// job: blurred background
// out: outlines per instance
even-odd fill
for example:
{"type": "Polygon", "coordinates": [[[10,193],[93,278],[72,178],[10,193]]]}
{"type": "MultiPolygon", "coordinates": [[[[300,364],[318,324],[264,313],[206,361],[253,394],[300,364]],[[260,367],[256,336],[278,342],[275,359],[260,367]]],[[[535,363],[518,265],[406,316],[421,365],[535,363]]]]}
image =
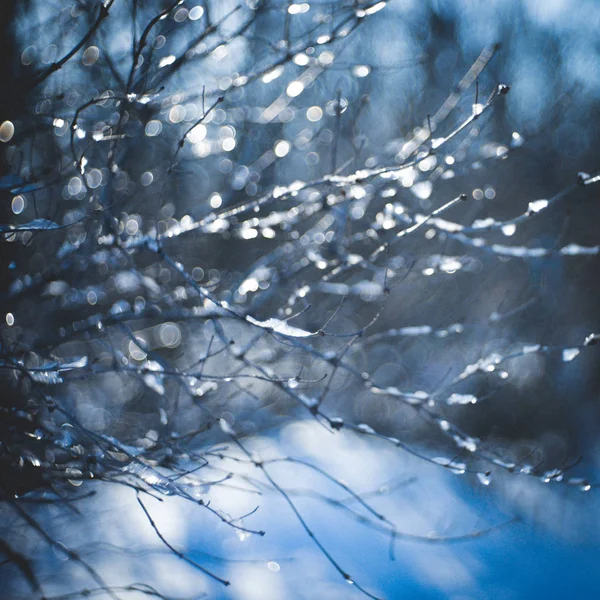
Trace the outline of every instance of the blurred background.
{"type": "MultiPolygon", "coordinates": [[[[284,498],[226,435],[232,427],[250,453],[265,460],[289,457],[317,466],[356,492],[398,528],[395,536],[339,484],[298,461],[273,462],[268,471],[295,504],[321,543],[358,585],[380,598],[558,598],[593,594],[600,582],[597,489],[599,448],[598,353],[582,341],[600,328],[598,253],[577,250],[599,246],[597,187],[575,184],[598,169],[600,70],[598,2],[569,0],[329,2],[183,1],[152,26],[142,53],[132,43],[169,2],[116,1],[97,27],[99,3],[26,0],[3,7],[4,81],[0,121],[14,123],[14,134],[2,126],[1,222],[18,226],[42,218],[70,228],[56,232],[21,232],[2,241],[2,348],[26,348],[29,367],[85,355],[93,368],[50,388],[89,430],[159,454],[163,440],[196,427],[203,432],[175,449],[187,468],[206,460],[193,496],[215,506],[228,523],[178,497],[145,502],[166,540],[211,571],[232,581],[227,589],[164,550],[131,489],[113,482],[84,482],[98,494],[77,503],[78,516],[58,504],[31,504],[37,518],[58,542],[86,557],[112,586],[144,581],[171,597],[257,599],[361,597],[316,547],[284,498]],[[248,324],[222,319],[221,341],[211,321],[181,316],[198,303],[192,285],[165,262],[135,251],[118,256],[94,244],[113,227],[107,220],[101,232],[85,218],[96,207],[111,208],[122,244],[141,249],[145,236],[163,235],[166,252],[181,263],[196,284],[260,321],[300,314],[289,323],[311,333],[327,324],[328,335],[310,342],[314,351],[270,335],[255,338],[248,324]],[[187,386],[162,374],[166,364],[182,370],[228,338],[232,347],[309,399],[324,394],[323,408],[350,424],[333,433],[294,403],[284,388],[263,380],[197,378],[187,386]],[[393,233],[419,221],[461,193],[468,199],[393,246],[393,252],[331,278],[325,277],[344,253],[367,256],[393,233]],[[433,421],[405,400],[371,389],[365,382],[432,401],[433,421]],[[148,370],[137,378],[105,368],[117,356],[148,370]],[[47,71],[92,29],[93,34],[57,72],[47,71]],[[452,223],[473,227],[468,240],[486,239],[486,249],[455,236],[452,223]],[[389,167],[384,176],[352,179],[353,172],[389,167]],[[501,251],[507,247],[549,250],[541,256],[501,251]],[[453,138],[452,131],[485,107],[485,113],[453,138]],[[499,84],[510,85],[510,92],[485,105],[499,84]],[[274,198],[254,213],[250,203],[271,193],[274,198]],[[136,315],[129,330],[121,329],[118,315],[136,315]],[[249,210],[214,220],[228,208],[243,205],[249,210]],[[268,532],[264,537],[250,535],[230,523],[268,532]],[[105,323],[105,338],[95,333],[98,322],[105,323]],[[421,162],[400,171],[415,155],[421,162]],[[452,438],[453,426],[467,437],[452,438]]],[[[3,537],[33,557],[47,598],[93,587],[86,572],[14,518],[6,502],[1,523],[3,537]]],[[[12,565],[1,565],[0,576],[9,598],[28,597],[27,584],[12,565]]],[[[236,357],[224,352],[206,368],[220,378],[236,372],[236,357]]],[[[48,445],[79,443],[57,417],[48,445]]],[[[5,407],[32,400],[7,379],[5,407]]],[[[146,590],[128,590],[124,597],[146,597],[146,590]]]]}

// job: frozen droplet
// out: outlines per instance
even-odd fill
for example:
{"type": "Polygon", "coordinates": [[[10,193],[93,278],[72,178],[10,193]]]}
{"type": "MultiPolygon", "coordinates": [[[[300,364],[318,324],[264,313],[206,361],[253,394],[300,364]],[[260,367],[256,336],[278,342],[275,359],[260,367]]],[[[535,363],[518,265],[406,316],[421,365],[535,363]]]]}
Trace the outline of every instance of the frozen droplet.
{"type": "Polygon", "coordinates": [[[471,227],[475,229],[482,229],[494,226],[496,222],[492,217],[488,217],[481,219],[477,219],[472,223],[471,227]]]}
{"type": "Polygon", "coordinates": [[[462,394],[454,393],[447,398],[446,402],[450,405],[461,404],[461,405],[470,404],[475,404],[477,401],[477,397],[473,395],[469,394],[462,394]]]}
{"type": "Polygon", "coordinates": [[[542,482],[547,483],[551,481],[555,481],[559,482],[563,480],[563,471],[559,469],[552,469],[552,470],[545,472],[541,477],[542,482]]]}
{"type": "Polygon", "coordinates": [[[516,225],[511,223],[511,224],[502,225],[501,230],[504,235],[508,237],[513,236],[516,231],[516,225]]]}
{"type": "Polygon", "coordinates": [[[477,444],[478,440],[469,436],[459,435],[454,435],[453,438],[457,446],[466,450],[470,452],[477,452],[477,444]]]}
{"type": "Polygon", "coordinates": [[[231,436],[235,436],[235,432],[231,426],[224,418],[220,418],[219,421],[219,425],[222,432],[226,434],[231,436]]]}
{"type": "Polygon", "coordinates": [[[466,464],[461,462],[456,461],[443,457],[433,457],[432,462],[449,469],[455,474],[464,474],[466,470],[466,464]]]}
{"type": "Polygon", "coordinates": [[[453,474],[461,475],[465,473],[466,471],[466,464],[462,463],[454,462],[452,462],[448,467],[453,474]]]}
{"type": "Polygon", "coordinates": [[[271,318],[265,321],[259,321],[248,315],[245,319],[250,323],[258,327],[280,334],[290,337],[308,337],[314,335],[313,333],[289,325],[284,321],[275,318],[271,318]]]}
{"type": "Polygon", "coordinates": [[[356,65],[352,68],[352,72],[353,76],[359,78],[363,78],[369,75],[371,71],[370,67],[366,65],[356,65]]]}
{"type": "Polygon", "coordinates": [[[157,67],[162,68],[168,66],[174,63],[176,59],[176,55],[171,55],[161,58],[160,60],[157,67]]]}
{"type": "Polygon", "coordinates": [[[576,244],[568,244],[560,249],[560,253],[563,255],[573,256],[580,255],[596,255],[600,253],[600,246],[587,247],[576,244]]]}
{"type": "Polygon", "coordinates": [[[540,200],[533,201],[528,204],[528,212],[531,213],[537,213],[541,211],[547,207],[548,205],[548,200],[544,199],[538,199],[540,200]]]}
{"type": "Polygon", "coordinates": [[[491,482],[492,477],[490,471],[485,471],[487,472],[479,472],[477,473],[477,477],[481,484],[488,486],[491,482]]]}
{"type": "Polygon", "coordinates": [[[81,356],[81,357],[73,359],[67,362],[61,363],[59,366],[59,371],[63,372],[77,369],[86,367],[88,364],[88,356],[81,356]]]}
{"type": "Polygon", "coordinates": [[[366,424],[360,424],[356,427],[360,432],[368,434],[375,434],[375,432],[372,427],[366,424]]]}
{"type": "Polygon", "coordinates": [[[450,274],[454,273],[462,268],[462,264],[458,258],[450,257],[443,257],[440,261],[438,267],[440,271],[450,274]]]}
{"type": "Polygon", "coordinates": [[[293,389],[297,388],[299,384],[298,379],[294,377],[295,378],[290,378],[287,382],[287,387],[291,389],[293,389]]]}
{"type": "MultiPolygon", "coordinates": [[[[145,384],[151,389],[160,395],[164,395],[165,391],[164,380],[164,376],[160,373],[164,370],[160,362],[149,360],[143,365],[146,372],[143,378],[145,384]]],[[[145,356],[145,353],[140,350],[141,354],[145,356]]]]}
{"type": "Polygon", "coordinates": [[[472,107],[473,114],[474,116],[478,116],[482,114],[484,109],[484,105],[480,103],[474,103],[472,107]]]}
{"type": "MultiPolygon", "coordinates": [[[[236,527],[235,531],[240,541],[243,542],[249,538],[251,534],[247,531],[236,527]]],[[[241,518],[239,521],[240,526],[243,526],[243,521],[241,518]]]]}
{"type": "Polygon", "coordinates": [[[310,9],[310,5],[307,3],[299,3],[295,4],[290,4],[288,7],[288,13],[291,14],[302,14],[306,12],[310,9]]]}
{"type": "Polygon", "coordinates": [[[516,464],[514,462],[508,461],[498,458],[493,458],[492,460],[494,464],[498,465],[498,466],[507,470],[511,471],[515,468],[516,464]]]}
{"type": "Polygon", "coordinates": [[[383,9],[386,6],[387,2],[385,1],[381,1],[377,3],[370,6],[369,7],[364,9],[364,14],[367,15],[371,15],[376,13],[383,9]]]}
{"type": "Polygon", "coordinates": [[[510,146],[512,148],[516,148],[521,147],[524,143],[524,138],[517,132],[513,132],[511,137],[510,146]]]}
{"type": "Polygon", "coordinates": [[[580,351],[578,348],[568,348],[563,350],[562,354],[562,358],[563,362],[569,362],[579,355],[580,351]]]}
{"type": "Polygon", "coordinates": [[[168,423],[168,417],[166,412],[162,407],[160,408],[159,409],[160,421],[162,425],[167,425],[168,423]]]}

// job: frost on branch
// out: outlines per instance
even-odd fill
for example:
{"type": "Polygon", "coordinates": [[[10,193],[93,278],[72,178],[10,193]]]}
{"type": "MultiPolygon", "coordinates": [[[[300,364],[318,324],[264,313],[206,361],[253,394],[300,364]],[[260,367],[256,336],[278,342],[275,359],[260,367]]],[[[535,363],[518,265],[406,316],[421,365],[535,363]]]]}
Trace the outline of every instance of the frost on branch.
{"type": "MultiPolygon", "coordinates": [[[[286,483],[282,465],[310,472],[328,492],[312,493],[388,537],[391,545],[403,538],[439,542],[474,537],[497,526],[446,537],[404,530],[334,472],[339,459],[317,450],[313,461],[275,448],[264,455],[254,449],[263,433],[300,421],[357,444],[374,444],[490,489],[506,475],[590,491],[597,484],[571,472],[578,460],[571,443],[557,453],[527,428],[512,441],[506,415],[525,421],[534,396],[544,399],[545,372],[567,373],[595,355],[598,335],[572,315],[571,327],[552,334],[536,320],[553,320],[550,270],[589,270],[600,252],[597,242],[568,226],[571,213],[585,214],[599,176],[582,172],[544,198],[505,194],[491,183],[474,188],[482,173],[507,172],[527,143],[526,136],[492,125],[512,92],[486,75],[497,48],[486,45],[436,109],[381,140],[369,128],[382,127],[366,93],[366,79],[388,73],[382,66],[346,61],[343,44],[387,11],[386,2],[296,3],[132,2],[86,7],[83,2],[58,17],[71,27],[63,40],[48,42],[43,59],[29,30],[16,36],[18,72],[13,95],[0,106],[12,118],[0,126],[4,165],[0,241],[6,285],[1,289],[0,362],[3,423],[0,427],[1,509],[79,573],[84,588],[112,597],[133,592],[171,598],[171,591],[131,582],[115,584],[83,550],[59,541],[48,508],[74,511],[92,497],[133,499],[141,524],[158,548],[221,587],[232,583],[223,564],[186,549],[159,515],[181,501],[244,541],[264,536],[266,528],[254,526],[263,496],[273,493],[338,577],[367,597],[379,597],[362,573],[347,573],[344,558],[305,516],[302,491],[286,483]],[[229,490],[245,491],[256,505],[230,505],[229,490]]],[[[14,589],[45,593],[29,544],[13,545],[10,527],[0,531],[1,568],[13,567],[14,589]]],[[[418,68],[416,59],[393,69],[418,68]]]]}

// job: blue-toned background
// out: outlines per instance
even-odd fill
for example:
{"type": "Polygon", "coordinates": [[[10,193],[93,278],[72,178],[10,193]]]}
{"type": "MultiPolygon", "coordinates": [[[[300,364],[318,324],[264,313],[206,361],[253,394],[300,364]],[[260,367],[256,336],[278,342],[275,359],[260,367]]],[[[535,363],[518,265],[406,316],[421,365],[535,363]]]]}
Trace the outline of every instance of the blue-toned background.
{"type": "MultiPolygon", "coordinates": [[[[227,97],[198,135],[184,168],[172,177],[162,219],[205,216],[212,208],[242,203],[272,186],[317,179],[358,152],[352,168],[385,163],[402,153],[408,139],[441,105],[484,48],[500,45],[479,81],[479,101],[500,82],[512,88],[468,139],[467,158],[431,188],[405,185],[398,197],[425,212],[464,192],[470,201],[451,215],[455,221],[509,217],[526,211],[529,201],[550,198],[576,181],[577,173],[597,170],[600,127],[600,3],[592,0],[392,1],[331,48],[330,64],[275,117],[265,123],[264,112],[305,69],[301,64],[288,64],[275,78],[258,81],[227,97]],[[331,156],[337,95],[347,107],[339,122],[337,157],[331,156]],[[272,148],[278,158],[254,180],[251,173],[272,148]]],[[[359,585],[380,597],[454,600],[595,598],[600,595],[600,492],[528,476],[497,469],[488,477],[479,463],[456,475],[378,440],[343,430],[334,434],[303,415],[288,412],[263,386],[260,406],[218,400],[218,409],[246,433],[245,445],[265,458],[290,455],[320,466],[362,495],[399,528],[390,561],[390,536],[358,521],[347,508],[366,514],[343,489],[303,466],[286,463],[269,466],[269,472],[291,495],[318,539],[359,585]]],[[[77,520],[54,507],[39,517],[64,545],[77,547],[107,574],[107,582],[144,581],[168,589],[171,596],[242,600],[347,599],[362,596],[330,566],[294,517],[281,495],[269,490],[253,465],[224,458],[212,460],[207,481],[235,473],[230,482],[198,490],[198,497],[232,517],[256,510],[242,525],[268,532],[264,537],[247,537],[194,506],[175,500],[146,503],[166,539],[233,584],[227,589],[194,571],[172,555],[157,552],[156,537],[130,490],[113,484],[89,483],[99,494],[79,505],[86,519],[77,520]]],[[[427,390],[481,357],[527,344],[575,346],[600,327],[598,256],[520,261],[476,255],[469,272],[417,280],[394,288],[378,327],[473,325],[465,336],[435,344],[419,339],[392,340],[352,356],[353,364],[391,385],[427,390]],[[530,302],[529,308],[496,327],[487,320],[494,311],[506,312],[530,302]]],[[[507,385],[481,389],[485,402],[456,409],[456,422],[491,447],[522,455],[529,451],[533,464],[562,468],[582,458],[571,474],[599,482],[599,356],[592,348],[569,362],[556,355],[528,355],[509,364],[507,385]]],[[[161,105],[147,118],[160,133],[146,127],[145,136],[168,142],[131,147],[127,161],[135,187],[127,211],[152,216],[152,180],[160,180],[177,125],[194,120],[203,86],[211,90],[227,85],[226,79],[269,63],[281,34],[287,3],[271,2],[273,8],[245,38],[164,83],[166,94],[181,94],[179,101],[161,105]]],[[[448,456],[448,451],[408,409],[371,398],[349,378],[338,378],[328,401],[348,420],[369,423],[430,456],[448,456]]],[[[598,245],[598,193],[593,185],[576,191],[516,234],[509,242],[548,247],[572,244],[598,245]]],[[[70,4],[42,1],[24,3],[13,24],[22,64],[49,63],[80,33],[70,4]]],[[[218,277],[238,278],[250,262],[265,252],[267,242],[243,245],[216,239],[212,245],[191,239],[178,246],[188,263],[218,277]]],[[[83,387],[77,396],[92,425],[120,429],[134,409],[114,399],[129,392],[111,380],[94,396],[83,387]]],[[[109,68],[100,62],[62,70],[47,91],[70,89],[74,107],[103,87],[109,68]]],[[[48,596],[87,585],[84,576],[40,543],[39,556],[48,596]]],[[[128,4],[116,2],[102,43],[114,54],[129,52],[128,4]]],[[[352,329],[373,315],[373,303],[357,301],[335,321],[340,331],[352,329]]],[[[276,367],[290,371],[304,363],[309,377],[320,378],[319,366],[287,349],[276,367]]],[[[299,33],[329,11],[330,4],[314,1],[296,15],[299,33]]],[[[193,330],[183,332],[185,349],[200,355],[210,335],[193,330]]],[[[71,211],[82,187],[69,181],[60,210],[71,211]]],[[[476,100],[471,89],[447,127],[458,125],[476,100]]],[[[407,243],[405,264],[422,259],[422,245],[407,243]]],[[[317,316],[329,315],[335,302],[325,298],[317,316]]],[[[176,53],[187,40],[181,35],[165,51],[176,53]]],[[[202,449],[227,446],[215,435],[202,449]]],[[[225,14],[235,3],[224,0],[215,9],[225,14]]],[[[240,453],[229,445],[223,454],[240,458],[240,453]]],[[[138,9],[151,15],[156,3],[138,9]]],[[[69,140],[57,134],[57,147],[69,140]]]]}

